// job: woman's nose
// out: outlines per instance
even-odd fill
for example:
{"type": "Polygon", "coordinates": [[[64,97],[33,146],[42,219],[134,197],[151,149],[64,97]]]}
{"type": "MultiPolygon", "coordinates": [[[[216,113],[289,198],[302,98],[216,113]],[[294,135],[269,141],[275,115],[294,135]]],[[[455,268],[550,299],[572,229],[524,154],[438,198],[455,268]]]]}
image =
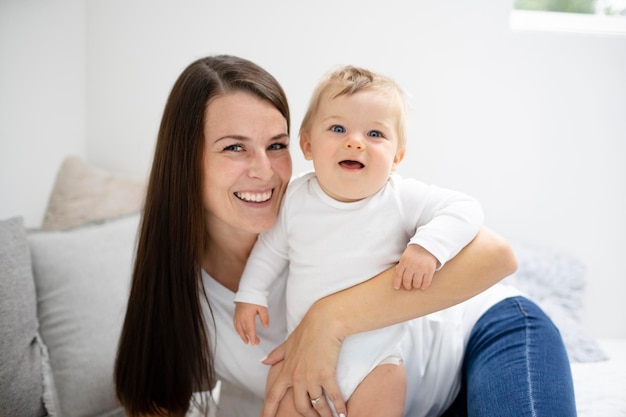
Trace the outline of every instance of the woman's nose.
{"type": "Polygon", "coordinates": [[[270,178],[273,174],[273,170],[271,162],[268,156],[265,152],[256,153],[251,159],[249,167],[248,168],[249,176],[253,178],[257,178],[265,180],[270,178]]]}

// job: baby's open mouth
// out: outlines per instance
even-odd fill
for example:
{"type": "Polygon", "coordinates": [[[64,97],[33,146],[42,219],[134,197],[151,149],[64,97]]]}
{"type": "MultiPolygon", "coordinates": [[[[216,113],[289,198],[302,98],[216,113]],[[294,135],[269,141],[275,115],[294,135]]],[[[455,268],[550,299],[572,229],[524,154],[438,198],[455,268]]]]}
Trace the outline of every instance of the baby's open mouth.
{"type": "Polygon", "coordinates": [[[234,195],[241,200],[248,202],[256,202],[258,203],[268,201],[272,195],[272,190],[264,192],[259,193],[251,192],[235,192],[234,195]]]}
{"type": "Polygon", "coordinates": [[[347,168],[353,169],[357,169],[364,168],[364,164],[363,164],[360,162],[352,160],[343,160],[345,161],[340,161],[339,164],[340,165],[347,168]]]}

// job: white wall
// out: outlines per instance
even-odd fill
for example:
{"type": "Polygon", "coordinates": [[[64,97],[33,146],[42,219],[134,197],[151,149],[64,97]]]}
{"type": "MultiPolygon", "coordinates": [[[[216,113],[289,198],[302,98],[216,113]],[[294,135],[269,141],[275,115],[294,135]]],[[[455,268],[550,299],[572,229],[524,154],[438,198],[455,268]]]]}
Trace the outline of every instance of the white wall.
{"type": "Polygon", "coordinates": [[[86,144],[85,137],[85,27],[84,0],[51,1],[47,0],[0,0],[0,219],[22,214],[28,227],[41,225],[55,175],[65,155],[69,153],[84,156],[86,144]]]}
{"type": "MultiPolygon", "coordinates": [[[[291,2],[286,0],[214,2],[195,0],[110,0],[66,1],[55,2],[71,12],[61,20],[78,25],[73,16],[84,12],[84,61],[85,93],[75,84],[70,95],[85,98],[86,113],[76,111],[78,124],[85,123],[85,154],[91,162],[112,171],[147,174],[162,108],[176,76],[192,60],[208,54],[227,53],[243,56],[262,65],[277,77],[286,89],[292,108],[295,170],[309,168],[300,155],[295,134],[311,91],[321,74],[337,64],[355,64],[390,73],[412,96],[411,143],[400,173],[475,194],[484,204],[487,224],[507,237],[536,243],[576,255],[589,267],[585,320],[594,335],[626,337],[626,324],[617,318],[626,316],[626,275],[620,261],[626,250],[626,167],[623,160],[626,155],[626,38],[509,31],[509,2],[448,0],[407,2],[400,0],[291,2]]],[[[15,178],[23,167],[14,161],[30,161],[33,156],[11,141],[22,133],[17,125],[7,136],[1,126],[2,150],[0,164],[13,163],[11,169],[2,168],[0,217],[6,217],[4,197],[16,198],[15,178]],[[5,144],[10,138],[12,157],[4,156],[5,144]]],[[[54,7],[43,2],[25,1],[34,7],[18,6],[20,19],[32,22],[32,15],[47,16],[54,7]]],[[[45,125],[37,125],[37,136],[30,135],[28,150],[49,146],[45,125]]],[[[44,209],[34,197],[9,206],[17,213],[44,209]]],[[[57,130],[53,140],[58,153],[80,150],[80,146],[65,142],[57,130]]],[[[38,185],[37,194],[45,193],[41,179],[31,176],[19,189],[38,185]]],[[[0,51],[19,58],[17,42],[6,45],[3,38],[0,51]]],[[[39,52],[44,50],[41,40],[24,46],[39,52]]],[[[53,119],[59,108],[47,108],[44,116],[53,119]]],[[[12,100],[21,100],[22,90],[11,89],[12,100]]],[[[16,70],[28,69],[29,61],[18,61],[16,70]]],[[[0,115],[8,107],[7,100],[0,98],[0,115]]],[[[41,39],[52,29],[50,24],[38,33],[41,39]]],[[[64,37],[70,46],[79,42],[71,36],[64,37]]],[[[21,33],[16,22],[9,34],[21,33]]],[[[48,165],[41,173],[51,174],[55,171],[48,165]]],[[[24,118],[30,109],[24,108],[17,113],[24,118]]],[[[44,92],[53,96],[57,91],[52,87],[44,92]]]]}

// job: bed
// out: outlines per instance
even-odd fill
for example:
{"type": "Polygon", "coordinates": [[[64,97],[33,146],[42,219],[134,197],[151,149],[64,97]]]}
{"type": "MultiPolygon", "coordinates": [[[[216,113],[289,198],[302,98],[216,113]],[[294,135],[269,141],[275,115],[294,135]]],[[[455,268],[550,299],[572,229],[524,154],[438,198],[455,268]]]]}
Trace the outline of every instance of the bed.
{"type": "Polygon", "coordinates": [[[572,371],[574,379],[578,417],[611,417],[626,416],[626,339],[599,339],[598,343],[600,347],[607,355],[607,359],[595,362],[578,362],[572,363],[572,371]]]}

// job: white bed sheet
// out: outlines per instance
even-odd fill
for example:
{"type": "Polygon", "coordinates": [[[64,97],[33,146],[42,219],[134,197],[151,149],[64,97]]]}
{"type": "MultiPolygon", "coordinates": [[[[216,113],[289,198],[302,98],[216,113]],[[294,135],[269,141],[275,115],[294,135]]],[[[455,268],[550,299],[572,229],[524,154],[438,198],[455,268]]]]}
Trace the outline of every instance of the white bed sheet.
{"type": "Polygon", "coordinates": [[[607,361],[586,363],[572,363],[572,369],[578,413],[578,417],[626,417],[626,339],[599,339],[598,343],[611,359],[607,361]]]}

